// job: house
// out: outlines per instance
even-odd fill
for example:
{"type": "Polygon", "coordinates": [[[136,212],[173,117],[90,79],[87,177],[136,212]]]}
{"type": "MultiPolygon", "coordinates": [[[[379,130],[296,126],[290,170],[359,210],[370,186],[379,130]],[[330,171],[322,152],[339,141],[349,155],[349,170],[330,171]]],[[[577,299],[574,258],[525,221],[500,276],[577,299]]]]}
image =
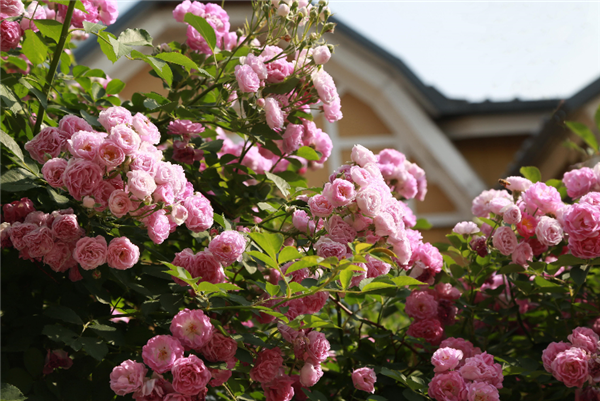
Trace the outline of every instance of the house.
{"type": "MultiPolygon", "coordinates": [[[[326,68],[336,82],[341,98],[344,116],[341,121],[332,124],[319,117],[316,123],[330,135],[335,148],[324,169],[308,174],[314,186],[323,183],[334,168],[349,160],[352,146],[357,142],[376,152],[389,146],[398,149],[427,172],[429,190],[425,201],[408,203],[419,216],[428,219],[434,227],[425,234],[428,241],[440,241],[456,222],[471,219],[471,200],[485,189],[496,186],[499,178],[517,174],[522,165],[536,165],[541,168],[544,179],[559,177],[570,165],[578,161],[579,154],[560,146],[569,133],[559,122],[565,119],[574,119],[592,126],[593,115],[600,101],[600,78],[568,100],[555,99],[534,101],[472,102],[448,98],[433,87],[425,85],[402,61],[338,20],[335,33],[328,38],[329,42],[338,45],[326,68]]],[[[185,26],[172,18],[172,11],[176,3],[169,1],[141,1],[109,28],[115,34],[128,27],[144,28],[152,35],[155,44],[185,40],[185,26]]],[[[80,63],[103,70],[113,78],[119,78],[128,84],[121,96],[128,99],[133,92],[165,92],[159,80],[148,78],[149,67],[145,63],[120,60],[113,65],[100,51],[94,39],[75,50],[75,55],[80,63]]],[[[229,14],[232,27],[242,25],[249,13],[248,2],[227,1],[225,7],[229,14]]]]}

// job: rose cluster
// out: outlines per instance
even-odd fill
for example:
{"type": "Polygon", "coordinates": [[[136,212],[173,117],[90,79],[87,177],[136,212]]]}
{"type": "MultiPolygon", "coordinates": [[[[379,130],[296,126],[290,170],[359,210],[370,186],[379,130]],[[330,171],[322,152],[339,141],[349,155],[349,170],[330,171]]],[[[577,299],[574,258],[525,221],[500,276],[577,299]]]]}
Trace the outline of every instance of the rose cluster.
{"type": "Polygon", "coordinates": [[[427,192],[427,182],[424,170],[414,163],[409,162],[406,158],[404,154],[394,149],[383,149],[377,156],[377,164],[384,178],[394,194],[406,199],[411,199],[415,198],[423,202],[427,192]]]}
{"type": "Polygon", "coordinates": [[[600,350],[599,335],[594,330],[584,327],[576,327],[568,337],[568,342],[553,342],[543,351],[542,358],[544,368],[558,380],[564,383],[568,387],[574,387],[581,388],[587,383],[600,395],[600,350]]]}
{"type": "MultiPolygon", "coordinates": [[[[192,250],[188,248],[176,254],[172,264],[178,266],[182,267],[189,271],[192,277],[215,284],[225,282],[226,278],[223,267],[227,267],[236,261],[240,261],[246,246],[246,240],[243,235],[236,231],[226,230],[212,239],[207,249],[194,254],[192,250]]],[[[188,284],[174,277],[175,281],[184,286],[188,284]]]]}
{"type": "Polygon", "coordinates": [[[503,377],[501,364],[494,363],[494,357],[486,352],[482,353],[480,349],[474,347],[472,343],[461,338],[448,338],[441,343],[439,348],[433,355],[431,361],[434,366],[435,376],[429,384],[429,396],[438,401],[500,401],[498,389],[503,388],[503,377]]]}
{"type": "Polygon", "coordinates": [[[213,223],[213,211],[209,201],[200,193],[193,194],[193,185],[187,181],[183,168],[179,165],[163,161],[163,153],[155,146],[160,140],[160,131],[146,116],[139,113],[132,115],[126,108],[112,107],[101,112],[98,119],[107,132],[96,131],[83,119],[69,114],[60,120],[58,127],[46,127],[32,140],[24,144],[32,158],[43,164],[42,173],[49,185],[55,188],[64,189],[76,200],[82,201],[84,207],[119,218],[127,216],[139,221],[146,226],[149,236],[154,243],[161,244],[176,227],[184,223],[191,231],[198,232],[208,229],[213,223]]]}
{"type": "Polygon", "coordinates": [[[427,288],[418,290],[414,290],[406,300],[405,307],[405,313],[410,317],[414,319],[406,333],[411,336],[424,339],[432,345],[438,345],[444,336],[444,326],[453,325],[458,310],[454,303],[461,295],[458,289],[447,283],[438,283],[433,289],[427,288]]]}
{"type": "Polygon", "coordinates": [[[0,227],[0,235],[2,239],[2,248],[13,247],[19,251],[19,257],[23,259],[41,261],[56,272],[64,272],[69,271],[69,277],[73,282],[82,278],[78,267],[88,270],[92,270],[105,263],[112,268],[123,270],[131,268],[138,262],[140,254],[139,248],[126,237],[113,238],[107,246],[107,240],[103,236],[89,237],[85,236],[85,230],[80,226],[76,215],[72,208],[55,211],[49,214],[41,211],[35,211],[30,200],[26,198],[3,206],[4,214],[4,221],[0,227]]]}
{"type": "MultiPolygon", "coordinates": [[[[354,164],[341,166],[329,179],[321,193],[309,198],[302,197],[308,204],[308,211],[300,210],[294,211],[293,222],[295,227],[302,235],[313,236],[316,230],[325,229],[326,234],[320,237],[314,245],[317,255],[327,258],[333,256],[342,259],[352,255],[348,244],[357,240],[373,244],[379,247],[390,247],[396,255],[395,262],[409,272],[410,276],[429,284],[433,284],[436,274],[442,270],[443,261],[440,252],[429,243],[423,243],[419,232],[411,229],[416,223],[416,218],[407,205],[394,197],[382,174],[375,155],[361,145],[354,145],[351,156],[354,164]]],[[[391,265],[370,258],[366,264],[358,264],[364,269],[353,278],[351,286],[358,285],[362,279],[380,276],[389,272],[391,265]]]]}
{"type": "Polygon", "coordinates": [[[214,387],[223,385],[231,376],[231,370],[236,364],[235,354],[237,350],[237,342],[214,328],[209,319],[201,310],[193,310],[183,309],[172,319],[170,330],[172,335],[158,335],[150,339],[142,350],[143,363],[127,360],[113,369],[110,378],[110,387],[118,396],[133,393],[133,399],[140,401],[161,400],[173,401],[188,399],[203,399],[208,390],[206,385],[214,387]],[[185,352],[191,350],[198,352],[209,362],[226,362],[228,369],[223,370],[208,368],[202,359],[191,353],[185,357],[185,352]],[[171,373],[172,381],[164,378],[164,373],[171,373]],[[147,377],[148,367],[154,371],[151,377],[147,377]]]}
{"type": "MultiPolygon", "coordinates": [[[[498,227],[493,228],[485,223],[481,227],[482,234],[471,241],[471,247],[482,256],[487,255],[486,236],[492,236],[492,245],[502,254],[511,257],[513,263],[527,267],[529,263],[552,247],[568,245],[562,252],[569,250],[574,256],[584,259],[592,259],[600,256],[600,192],[595,191],[600,188],[595,171],[600,171],[600,164],[594,170],[587,168],[567,172],[563,179],[568,195],[577,201],[572,204],[563,203],[559,190],[542,182],[533,183],[527,179],[520,177],[509,177],[503,180],[508,190],[512,191],[512,196],[507,190],[487,190],[474,199],[472,209],[474,216],[488,218],[494,215],[500,222],[498,227]]],[[[475,234],[480,230],[475,226],[464,221],[455,227],[455,232],[467,235],[475,234]]]]}

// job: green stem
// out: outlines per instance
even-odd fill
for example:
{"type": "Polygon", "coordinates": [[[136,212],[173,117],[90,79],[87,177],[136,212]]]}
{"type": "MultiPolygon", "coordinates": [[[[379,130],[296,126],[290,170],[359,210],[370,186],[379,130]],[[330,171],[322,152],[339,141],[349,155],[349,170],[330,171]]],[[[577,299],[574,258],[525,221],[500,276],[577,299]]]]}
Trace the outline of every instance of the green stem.
{"type": "MultiPolygon", "coordinates": [[[[48,99],[48,97],[60,59],[64,49],[67,37],[68,37],[70,24],[76,3],[76,1],[71,1],[69,3],[65,19],[63,25],[60,38],[54,53],[46,79],[46,83],[44,87],[44,93],[48,99]]],[[[34,137],[39,132],[44,116],[45,110],[41,104],[40,104],[34,129],[34,137]]]]}

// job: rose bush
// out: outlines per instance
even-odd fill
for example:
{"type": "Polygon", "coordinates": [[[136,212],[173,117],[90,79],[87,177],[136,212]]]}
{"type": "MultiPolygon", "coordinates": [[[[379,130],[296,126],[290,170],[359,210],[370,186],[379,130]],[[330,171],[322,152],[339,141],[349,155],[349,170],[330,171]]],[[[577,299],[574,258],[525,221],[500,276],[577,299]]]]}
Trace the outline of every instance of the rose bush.
{"type": "MultiPolygon", "coordinates": [[[[1,131],[2,153],[2,367],[3,397],[36,399],[235,400],[465,400],[598,399],[600,376],[599,346],[600,166],[572,169],[560,180],[542,181],[536,168],[523,168],[523,176],[501,180],[507,190],[488,189],[473,201],[474,221],[458,223],[444,244],[423,243],[424,221],[418,220],[404,200],[423,200],[428,190],[425,172],[393,148],[376,153],[356,144],[349,162],[337,168],[321,188],[309,188],[303,173],[323,166],[333,150],[330,138],[314,121],[319,112],[331,123],[343,118],[340,97],[326,66],[335,51],[324,35],[335,30],[326,1],[255,1],[244,29],[233,31],[226,11],[220,5],[186,0],[174,7],[173,18],[187,28],[185,43],[155,44],[144,29],[127,29],[117,37],[105,29],[116,20],[116,3],[111,0],[48,1],[1,0],[2,97],[1,131]],[[130,100],[118,97],[125,83],[76,63],[71,54],[76,39],[95,36],[108,60],[147,64],[169,94],[135,93],[130,100]]],[[[598,145],[583,135],[597,153],[598,145]]]]}

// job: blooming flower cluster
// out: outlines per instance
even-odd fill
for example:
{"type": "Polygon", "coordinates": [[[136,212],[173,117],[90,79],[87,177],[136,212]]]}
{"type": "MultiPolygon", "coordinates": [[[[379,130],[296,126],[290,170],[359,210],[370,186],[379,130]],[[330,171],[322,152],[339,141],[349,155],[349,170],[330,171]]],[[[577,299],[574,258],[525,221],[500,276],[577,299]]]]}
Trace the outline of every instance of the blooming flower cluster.
{"type": "Polygon", "coordinates": [[[366,392],[375,393],[374,384],[376,381],[376,375],[373,369],[368,367],[365,367],[354,370],[351,377],[355,388],[366,392]]]}
{"type": "Polygon", "coordinates": [[[433,355],[431,361],[434,366],[435,376],[429,384],[429,396],[438,401],[500,401],[498,389],[503,388],[503,377],[501,364],[494,363],[494,357],[486,352],[482,353],[480,349],[474,347],[472,343],[460,338],[448,338],[441,343],[439,348],[433,355]]]}
{"type": "Polygon", "coordinates": [[[558,380],[564,383],[568,387],[574,387],[581,388],[587,383],[600,394],[600,347],[599,336],[594,330],[584,327],[576,327],[568,337],[569,342],[553,342],[543,351],[542,358],[544,368],[558,380]]]}
{"type": "Polygon", "coordinates": [[[69,277],[73,282],[82,279],[78,266],[88,271],[106,263],[112,268],[123,270],[131,268],[138,262],[140,254],[139,248],[126,237],[113,238],[107,246],[107,240],[103,236],[89,237],[85,236],[85,230],[80,226],[76,215],[72,208],[55,211],[50,214],[33,210],[33,206],[30,200],[25,198],[19,201],[4,205],[4,221],[0,227],[0,235],[2,239],[2,248],[13,247],[20,252],[19,256],[23,259],[41,261],[57,272],[64,272],[69,271],[69,277]]]}
{"type": "Polygon", "coordinates": [[[444,326],[450,325],[454,324],[456,315],[458,310],[454,303],[461,295],[458,289],[447,283],[439,283],[432,289],[427,288],[413,291],[410,296],[406,298],[405,312],[408,316],[414,319],[406,333],[411,336],[424,339],[432,345],[438,345],[443,337],[444,333],[444,326]]]}
{"type": "Polygon", "coordinates": [[[404,154],[394,149],[383,149],[377,156],[377,164],[384,178],[394,194],[406,199],[411,199],[415,198],[423,202],[427,192],[427,182],[424,170],[414,163],[409,162],[406,158],[404,154]]]}
{"type": "Polygon", "coordinates": [[[58,127],[43,128],[36,137],[25,145],[32,158],[43,164],[42,171],[44,177],[50,186],[66,190],[75,200],[82,201],[84,207],[120,218],[127,216],[139,221],[146,226],[149,236],[154,243],[161,244],[176,227],[184,223],[191,231],[198,232],[208,229],[213,223],[213,211],[209,201],[200,193],[193,194],[193,185],[187,181],[183,168],[179,165],[162,161],[163,153],[154,146],[160,142],[160,131],[140,112],[133,116],[126,108],[112,107],[100,112],[99,121],[108,132],[95,131],[84,119],[71,115],[61,118],[58,127]]]}
{"type": "Polygon", "coordinates": [[[158,335],[150,339],[142,350],[143,363],[127,360],[120,365],[114,368],[110,376],[110,385],[115,394],[122,396],[133,392],[133,399],[141,401],[166,400],[203,399],[208,390],[206,386],[219,387],[231,377],[231,370],[236,364],[235,354],[237,350],[237,341],[218,332],[211,323],[209,318],[200,310],[183,309],[173,318],[170,328],[172,335],[158,335]],[[185,357],[185,352],[192,350],[200,353],[209,362],[226,362],[228,369],[223,370],[208,368],[202,359],[191,353],[185,357]],[[162,375],[169,372],[172,376],[172,381],[165,379],[162,375]],[[151,377],[147,377],[148,367],[153,370],[151,377]]]}
{"type": "MultiPolygon", "coordinates": [[[[225,282],[226,278],[223,267],[228,266],[234,262],[240,260],[246,247],[246,239],[238,231],[227,230],[213,238],[207,249],[194,254],[192,250],[188,248],[176,254],[175,258],[171,264],[182,267],[189,271],[193,278],[200,278],[200,282],[205,281],[215,284],[225,282]]],[[[175,281],[184,286],[188,284],[174,277],[175,281]]]]}

